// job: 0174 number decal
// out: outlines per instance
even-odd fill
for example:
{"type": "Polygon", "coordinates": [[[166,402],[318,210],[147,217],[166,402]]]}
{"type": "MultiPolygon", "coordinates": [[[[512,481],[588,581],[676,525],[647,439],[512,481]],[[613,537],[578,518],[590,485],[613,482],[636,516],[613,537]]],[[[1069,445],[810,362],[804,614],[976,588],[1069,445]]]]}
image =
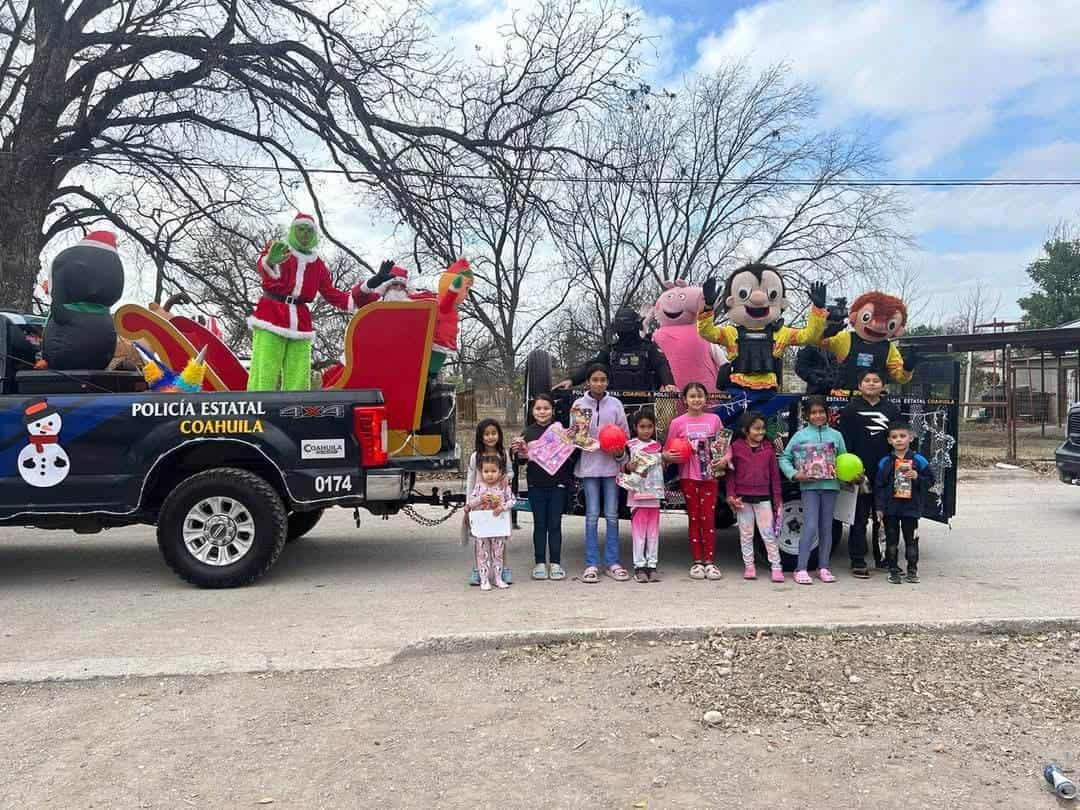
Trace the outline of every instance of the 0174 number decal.
{"type": "Polygon", "coordinates": [[[314,486],[316,494],[331,494],[343,492],[353,492],[353,486],[352,476],[346,475],[325,475],[314,478],[314,486]]]}

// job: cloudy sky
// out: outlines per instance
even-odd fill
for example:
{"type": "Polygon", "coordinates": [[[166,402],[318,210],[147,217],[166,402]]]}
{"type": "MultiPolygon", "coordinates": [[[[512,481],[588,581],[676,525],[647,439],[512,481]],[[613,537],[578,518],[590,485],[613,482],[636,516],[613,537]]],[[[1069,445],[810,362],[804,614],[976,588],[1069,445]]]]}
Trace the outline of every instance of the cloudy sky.
{"type": "MultiPolygon", "coordinates": [[[[760,66],[786,61],[796,77],[816,88],[821,100],[820,126],[859,130],[879,144],[885,161],[884,176],[907,179],[1080,178],[1080,15],[1076,0],[992,0],[983,3],[951,0],[763,0],[642,0],[643,30],[659,38],[653,73],[655,82],[677,84],[688,71],[707,71],[734,59],[760,66]]],[[[921,273],[934,302],[925,315],[950,315],[979,279],[1001,291],[1000,316],[1017,316],[1016,298],[1029,291],[1024,266],[1037,256],[1048,230],[1060,220],[1080,221],[1080,187],[917,188],[905,192],[914,213],[910,225],[920,245],[909,261],[921,273]]],[[[513,8],[528,8],[521,0],[439,0],[433,10],[464,40],[486,40],[513,8]]]]}
{"type": "MultiPolygon", "coordinates": [[[[689,71],[708,71],[733,59],[758,67],[786,61],[795,77],[815,87],[820,99],[820,127],[857,130],[879,145],[885,162],[882,177],[904,179],[1080,178],[1080,17],[1077,0],[871,0],[639,0],[643,31],[656,38],[650,76],[655,85],[678,85],[689,71]]],[[[913,212],[909,225],[920,247],[908,257],[910,266],[921,273],[928,300],[920,320],[935,320],[953,315],[978,281],[1001,292],[1000,317],[1019,315],[1016,299],[1030,290],[1024,267],[1038,255],[1047,232],[1061,220],[1080,224],[1080,187],[913,188],[904,191],[913,212]]],[[[532,0],[430,0],[440,35],[453,39],[468,54],[471,45],[494,46],[500,25],[532,7],[532,0]]],[[[397,253],[392,224],[377,213],[358,208],[354,194],[324,179],[327,219],[341,237],[374,262],[397,253]]],[[[127,291],[135,299],[146,294],[136,281],[127,291]]]]}

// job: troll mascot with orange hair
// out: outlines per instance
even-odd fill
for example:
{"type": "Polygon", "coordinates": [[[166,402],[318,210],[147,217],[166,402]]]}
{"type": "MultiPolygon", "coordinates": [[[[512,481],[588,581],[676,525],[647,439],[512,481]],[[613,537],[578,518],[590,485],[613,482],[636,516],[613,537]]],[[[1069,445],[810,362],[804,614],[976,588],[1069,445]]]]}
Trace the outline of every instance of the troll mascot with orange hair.
{"type": "Polygon", "coordinates": [[[849,321],[851,328],[821,341],[821,347],[835,357],[840,367],[836,386],[841,389],[852,391],[857,389],[861,375],[868,370],[878,371],[883,381],[890,380],[901,385],[910,381],[919,358],[909,347],[906,358],[892,341],[901,336],[906,328],[908,315],[906,306],[900,298],[878,291],[871,291],[856,297],[849,309],[849,321]]]}

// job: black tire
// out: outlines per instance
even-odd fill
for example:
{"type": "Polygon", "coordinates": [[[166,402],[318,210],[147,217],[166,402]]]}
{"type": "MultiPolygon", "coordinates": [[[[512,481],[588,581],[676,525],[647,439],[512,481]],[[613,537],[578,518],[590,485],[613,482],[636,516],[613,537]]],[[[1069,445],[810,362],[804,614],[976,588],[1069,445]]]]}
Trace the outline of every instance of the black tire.
{"type": "MultiPolygon", "coordinates": [[[[158,516],[157,531],[158,544],[167,564],[182,579],[200,588],[229,588],[253,583],[271,568],[283,549],[288,535],[288,516],[281,498],[265,479],[249,471],[232,468],[216,468],[189,477],[174,489],[166,499],[158,516]],[[216,558],[232,553],[240,554],[234,562],[211,564],[196,557],[184,539],[185,522],[192,517],[196,531],[200,515],[192,516],[197,506],[210,499],[220,499],[225,510],[236,517],[235,525],[251,524],[251,531],[237,535],[236,541],[218,546],[216,558]],[[242,553],[238,551],[245,538],[248,549],[242,553]]],[[[212,553],[214,544],[204,540],[202,546],[212,553]]],[[[204,512],[209,517],[217,517],[209,512],[204,512]]]]}
{"type": "Polygon", "coordinates": [[[293,512],[288,515],[288,525],[286,542],[291,543],[301,538],[310,532],[317,524],[323,515],[324,510],[318,509],[313,511],[301,512],[293,512]]]}
{"type": "Polygon", "coordinates": [[[526,400],[530,399],[537,393],[550,393],[552,386],[552,359],[548,352],[541,350],[535,350],[527,356],[525,371],[526,389],[526,400]]]}

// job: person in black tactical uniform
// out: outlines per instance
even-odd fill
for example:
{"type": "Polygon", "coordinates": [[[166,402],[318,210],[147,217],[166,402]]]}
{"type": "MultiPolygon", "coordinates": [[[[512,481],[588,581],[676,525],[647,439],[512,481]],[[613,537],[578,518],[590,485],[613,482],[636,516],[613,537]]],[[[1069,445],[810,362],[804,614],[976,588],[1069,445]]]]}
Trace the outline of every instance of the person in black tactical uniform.
{"type": "Polygon", "coordinates": [[[662,352],[650,338],[642,336],[642,318],[632,307],[621,307],[615,314],[612,324],[616,340],[572,372],[569,377],[556,385],[555,389],[568,389],[585,381],[589,368],[597,363],[610,369],[610,389],[620,391],[672,391],[676,390],[668,363],[662,352]]]}

